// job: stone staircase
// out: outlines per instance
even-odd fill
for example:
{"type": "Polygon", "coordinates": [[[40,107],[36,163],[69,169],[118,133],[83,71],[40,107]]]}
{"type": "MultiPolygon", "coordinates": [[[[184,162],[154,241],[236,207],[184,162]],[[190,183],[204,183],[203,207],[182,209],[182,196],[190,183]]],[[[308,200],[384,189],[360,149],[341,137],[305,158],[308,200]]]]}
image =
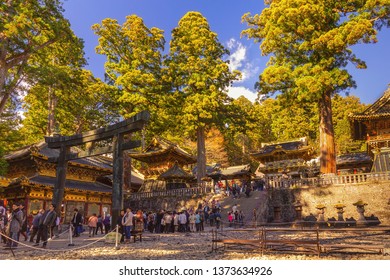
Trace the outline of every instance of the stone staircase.
{"type": "Polygon", "coordinates": [[[242,210],[245,216],[244,221],[244,225],[247,227],[253,227],[267,222],[268,214],[268,205],[269,199],[266,191],[254,191],[250,193],[250,197],[246,197],[246,194],[241,194],[239,198],[234,199],[231,195],[229,197],[219,194],[211,196],[209,200],[210,203],[212,199],[219,200],[222,210],[222,217],[225,222],[227,219],[228,212],[231,211],[234,204],[237,204],[238,210],[242,210]],[[257,217],[256,221],[253,220],[253,210],[256,209],[257,217]]]}

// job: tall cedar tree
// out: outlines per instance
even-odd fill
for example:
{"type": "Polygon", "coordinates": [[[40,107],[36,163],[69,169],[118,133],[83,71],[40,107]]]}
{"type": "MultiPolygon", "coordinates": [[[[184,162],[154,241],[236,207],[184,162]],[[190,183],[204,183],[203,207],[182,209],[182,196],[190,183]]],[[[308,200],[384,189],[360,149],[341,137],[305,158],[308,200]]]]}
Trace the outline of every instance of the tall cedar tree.
{"type": "Polygon", "coordinates": [[[218,40],[216,33],[212,32],[206,18],[202,16],[199,12],[188,12],[179,22],[177,27],[173,29],[171,42],[169,56],[166,60],[168,81],[172,84],[172,100],[174,100],[175,107],[180,111],[173,117],[181,122],[185,130],[186,134],[192,136],[196,135],[197,145],[197,179],[199,184],[206,171],[206,157],[205,140],[206,130],[216,123],[223,106],[230,102],[226,90],[232,82],[238,78],[240,74],[237,72],[230,72],[227,61],[223,61],[223,57],[228,54],[228,50],[224,48],[218,40]]]}
{"type": "Polygon", "coordinates": [[[162,52],[164,48],[165,41],[163,35],[163,31],[155,27],[149,28],[145,25],[142,19],[136,15],[131,15],[126,17],[126,21],[121,26],[116,20],[107,18],[103,20],[101,24],[95,24],[92,28],[99,37],[99,44],[96,48],[97,53],[107,56],[107,60],[105,64],[106,75],[112,84],[119,89],[116,99],[121,109],[121,114],[125,117],[130,117],[144,110],[149,110],[153,120],[156,120],[157,110],[161,107],[159,103],[161,99],[162,88],[162,52]]]}
{"type": "Polygon", "coordinates": [[[63,17],[61,1],[55,0],[6,0],[0,2],[0,114],[3,112],[8,100],[19,92],[18,88],[30,73],[30,59],[41,50],[56,42],[70,39],[74,39],[69,22],[63,17]]]}
{"type": "Polygon", "coordinates": [[[261,14],[252,16],[248,14],[243,16],[243,21],[247,22],[249,28],[243,31],[243,34],[260,42],[263,55],[272,55],[266,68],[259,78],[258,89],[260,94],[266,94],[280,92],[288,97],[292,103],[299,103],[303,101],[317,102],[320,120],[320,161],[322,173],[336,173],[334,134],[332,122],[332,116],[331,95],[355,86],[355,82],[345,68],[349,62],[360,68],[366,68],[365,63],[354,55],[349,47],[358,43],[373,43],[377,42],[376,33],[384,26],[389,26],[390,0],[367,1],[357,0],[275,0],[266,2],[269,6],[263,10],[261,14]]]}

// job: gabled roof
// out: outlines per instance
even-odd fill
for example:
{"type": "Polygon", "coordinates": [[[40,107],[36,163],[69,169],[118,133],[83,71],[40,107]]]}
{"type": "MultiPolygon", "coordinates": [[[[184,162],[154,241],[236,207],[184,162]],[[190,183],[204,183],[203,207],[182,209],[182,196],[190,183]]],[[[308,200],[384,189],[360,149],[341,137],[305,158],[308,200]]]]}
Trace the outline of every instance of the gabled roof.
{"type": "Polygon", "coordinates": [[[222,169],[221,170],[221,174],[225,176],[232,176],[246,174],[251,173],[251,169],[250,164],[245,164],[247,165],[232,166],[222,169]]]}
{"type": "MultiPolygon", "coordinates": [[[[108,185],[98,182],[87,182],[72,180],[67,179],[65,183],[65,189],[79,190],[84,191],[98,192],[111,193],[112,191],[112,187],[108,185]]],[[[24,185],[27,184],[36,185],[41,186],[54,187],[56,181],[56,177],[52,177],[38,175],[28,178],[24,177],[15,179],[13,181],[10,185],[23,183],[24,185]]]]}
{"type": "Polygon", "coordinates": [[[165,139],[159,138],[160,137],[155,137],[143,152],[139,153],[129,153],[129,156],[135,159],[151,164],[156,164],[168,161],[176,161],[180,164],[191,164],[197,162],[196,158],[181,148],[177,145],[165,139]]]}
{"type": "Polygon", "coordinates": [[[259,152],[253,153],[249,155],[256,160],[261,161],[267,158],[274,157],[280,155],[294,155],[294,153],[297,157],[304,156],[308,156],[312,153],[312,148],[307,145],[306,137],[298,139],[284,142],[270,143],[263,143],[261,148],[259,152]]]}
{"type": "MultiPolygon", "coordinates": [[[[59,149],[50,149],[47,144],[43,141],[37,143],[24,147],[18,150],[12,152],[4,156],[5,159],[10,162],[20,160],[34,156],[42,158],[47,159],[51,157],[59,157],[59,149]]],[[[71,160],[70,159],[69,163],[75,165],[83,165],[88,166],[94,168],[104,169],[107,171],[112,171],[112,165],[110,165],[108,160],[104,157],[100,156],[84,158],[79,159],[71,160]]],[[[76,147],[72,147],[71,151],[76,153],[80,151],[76,147]]]]}
{"type": "Polygon", "coordinates": [[[372,163],[372,158],[365,152],[360,152],[358,153],[352,153],[341,155],[336,157],[336,163],[337,165],[341,165],[354,164],[354,163],[359,164],[372,163]]]}
{"type": "Polygon", "coordinates": [[[356,114],[350,116],[349,115],[350,119],[357,120],[365,120],[372,119],[389,118],[390,116],[390,87],[389,87],[380,98],[376,101],[364,111],[362,113],[356,114]]]}
{"type": "Polygon", "coordinates": [[[187,179],[185,180],[191,179],[195,179],[195,177],[191,174],[188,173],[175,163],[172,167],[165,172],[160,175],[158,179],[166,180],[173,179],[187,179]]]}

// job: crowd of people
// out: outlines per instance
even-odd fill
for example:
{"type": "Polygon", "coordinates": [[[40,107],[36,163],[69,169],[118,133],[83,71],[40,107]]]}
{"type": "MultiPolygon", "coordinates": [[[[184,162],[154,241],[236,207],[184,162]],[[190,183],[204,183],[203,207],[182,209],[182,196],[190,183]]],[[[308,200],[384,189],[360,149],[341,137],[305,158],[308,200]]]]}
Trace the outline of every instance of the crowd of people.
{"type": "Polygon", "coordinates": [[[5,208],[3,201],[0,201],[0,232],[2,233],[1,240],[5,245],[5,249],[13,249],[18,247],[18,243],[22,235],[25,241],[34,242],[34,238],[36,238],[34,246],[39,246],[42,241],[42,248],[46,248],[48,239],[58,235],[59,218],[56,213],[56,206],[52,203],[47,210],[41,208],[35,216],[27,215],[24,205],[21,203],[14,202],[9,210],[5,208]]]}
{"type": "MultiPolygon", "coordinates": [[[[84,217],[80,210],[75,208],[72,218],[70,222],[72,236],[77,237],[88,228],[88,233],[89,237],[93,237],[98,234],[108,234],[113,226],[118,226],[120,234],[122,235],[121,242],[129,244],[132,233],[147,231],[151,233],[200,232],[204,231],[205,226],[220,228],[222,222],[228,227],[234,227],[243,226],[245,217],[243,211],[239,210],[236,203],[225,218],[226,221],[222,220],[221,205],[218,200],[214,199],[208,202],[204,201],[200,202],[197,207],[175,211],[171,211],[162,209],[157,211],[145,211],[139,210],[135,212],[129,207],[121,211],[117,220],[113,222],[111,218],[110,214],[98,215],[95,213],[88,217],[84,217]]],[[[14,241],[19,241],[21,237],[37,246],[41,244],[44,249],[46,247],[48,239],[58,237],[60,222],[60,217],[58,217],[55,210],[56,206],[52,203],[47,210],[41,209],[33,216],[31,215],[27,216],[22,203],[12,203],[12,209],[6,209],[0,200],[0,231],[5,235],[1,238],[6,248],[15,248],[19,245],[14,241]]]]}

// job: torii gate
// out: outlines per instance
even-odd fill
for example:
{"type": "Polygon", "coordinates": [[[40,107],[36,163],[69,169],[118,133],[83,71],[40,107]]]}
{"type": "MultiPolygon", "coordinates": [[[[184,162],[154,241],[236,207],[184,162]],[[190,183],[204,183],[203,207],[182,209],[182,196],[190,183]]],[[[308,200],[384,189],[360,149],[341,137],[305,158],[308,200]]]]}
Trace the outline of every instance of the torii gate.
{"type": "MultiPolygon", "coordinates": [[[[124,179],[123,172],[123,151],[141,146],[141,142],[130,140],[124,143],[124,135],[142,130],[145,125],[150,118],[149,112],[144,111],[130,118],[113,125],[70,136],[62,136],[44,137],[49,148],[61,150],[58,157],[49,158],[49,162],[57,162],[56,175],[56,182],[54,187],[52,203],[58,206],[62,204],[64,193],[67,170],[68,161],[74,159],[95,156],[108,153],[113,153],[113,177],[112,200],[112,227],[116,227],[116,222],[123,207],[123,183],[124,179]],[[71,147],[93,142],[109,139],[113,138],[113,145],[111,146],[83,151],[76,154],[69,151],[71,147]]],[[[60,207],[56,208],[60,211],[60,207]]]]}

